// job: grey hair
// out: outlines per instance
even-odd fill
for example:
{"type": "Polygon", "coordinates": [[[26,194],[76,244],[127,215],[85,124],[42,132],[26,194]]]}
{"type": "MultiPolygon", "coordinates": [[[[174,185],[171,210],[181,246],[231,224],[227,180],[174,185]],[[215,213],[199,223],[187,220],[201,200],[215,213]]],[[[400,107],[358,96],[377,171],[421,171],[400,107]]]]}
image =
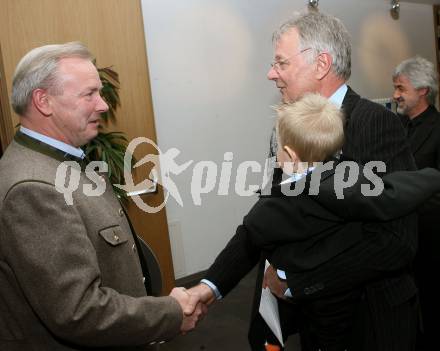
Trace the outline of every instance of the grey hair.
{"type": "MultiPolygon", "coordinates": [[[[297,12],[277,29],[273,35],[273,42],[278,42],[282,35],[290,31],[295,28],[298,32],[300,38],[299,49],[303,50],[310,48],[315,56],[322,52],[326,52],[330,54],[332,58],[332,71],[339,77],[347,81],[351,75],[351,50],[350,35],[341,21],[337,18],[333,16],[314,11],[308,12],[297,12]]],[[[312,55],[307,55],[309,62],[312,60],[312,55]]]]}
{"type": "Polygon", "coordinates": [[[78,57],[93,61],[93,57],[86,46],[79,42],[69,42],[64,44],[59,44],[47,45],[35,48],[27,53],[20,61],[17,66],[13,78],[11,100],[12,107],[18,115],[24,116],[31,100],[33,91],[39,88],[52,90],[52,93],[62,93],[58,76],[58,63],[60,59],[74,57],[78,57]]]}
{"type": "Polygon", "coordinates": [[[427,100],[430,105],[435,105],[438,92],[438,77],[433,63],[424,58],[419,56],[415,56],[401,62],[395,69],[392,78],[395,79],[401,75],[406,76],[415,89],[428,88],[427,100]]]}

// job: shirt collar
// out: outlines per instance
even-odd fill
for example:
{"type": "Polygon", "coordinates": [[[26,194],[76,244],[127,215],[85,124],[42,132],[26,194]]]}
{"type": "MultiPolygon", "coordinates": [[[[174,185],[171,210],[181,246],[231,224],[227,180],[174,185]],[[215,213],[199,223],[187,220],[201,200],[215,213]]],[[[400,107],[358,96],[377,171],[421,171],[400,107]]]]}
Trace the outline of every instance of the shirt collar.
{"type": "Polygon", "coordinates": [[[344,98],[348,90],[348,86],[346,84],[342,84],[329,98],[329,100],[339,108],[341,108],[343,101],[344,98]]]}
{"type": "Polygon", "coordinates": [[[417,116],[412,119],[409,119],[407,116],[408,120],[408,124],[414,126],[414,127],[419,125],[423,123],[428,117],[430,115],[435,112],[435,107],[431,105],[429,105],[424,111],[417,116]]]}
{"type": "Polygon", "coordinates": [[[315,168],[316,167],[309,167],[308,169],[301,173],[294,173],[288,178],[281,182],[280,185],[289,184],[287,183],[292,183],[296,182],[305,177],[308,173],[312,172],[315,168]]]}
{"type": "Polygon", "coordinates": [[[86,156],[84,152],[81,148],[76,148],[70,145],[42,134],[32,130],[26,128],[22,126],[20,128],[20,132],[30,137],[40,141],[72,156],[82,159],[86,156]]]}

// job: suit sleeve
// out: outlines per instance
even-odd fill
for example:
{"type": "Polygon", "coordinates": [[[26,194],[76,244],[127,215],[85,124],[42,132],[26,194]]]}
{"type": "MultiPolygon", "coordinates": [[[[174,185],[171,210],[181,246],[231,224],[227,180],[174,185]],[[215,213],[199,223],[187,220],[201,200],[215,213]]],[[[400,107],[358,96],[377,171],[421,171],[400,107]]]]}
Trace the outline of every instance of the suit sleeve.
{"type": "Polygon", "coordinates": [[[335,214],[350,221],[387,221],[408,215],[413,212],[426,201],[433,197],[435,193],[440,191],[440,171],[432,168],[427,168],[417,171],[406,171],[396,172],[386,175],[382,178],[383,186],[383,191],[377,195],[369,196],[367,190],[369,182],[363,177],[352,187],[345,189],[343,199],[337,199],[332,184],[326,184],[320,190],[319,194],[314,198],[322,205],[335,214]]]}
{"type": "Polygon", "coordinates": [[[237,229],[236,233],[217,257],[204,278],[215,284],[222,296],[226,296],[239,282],[258,262],[261,254],[261,250],[253,244],[249,237],[249,233],[244,225],[240,225],[237,229]]]}
{"type": "Polygon", "coordinates": [[[345,158],[364,164],[370,161],[382,161],[386,163],[388,173],[400,170],[416,170],[415,162],[406,139],[403,127],[398,117],[383,107],[362,98],[352,112],[345,131],[345,141],[343,150],[343,154],[345,158]]]}
{"type": "Polygon", "coordinates": [[[182,311],[177,301],[170,297],[134,297],[123,295],[101,283],[100,264],[83,222],[75,207],[66,205],[62,194],[56,191],[53,185],[35,182],[28,182],[17,185],[9,192],[4,200],[0,218],[2,251],[15,276],[16,282],[33,310],[49,330],[59,338],[72,343],[92,347],[102,347],[120,345],[140,345],[171,338],[179,333],[182,316],[182,311]]]}

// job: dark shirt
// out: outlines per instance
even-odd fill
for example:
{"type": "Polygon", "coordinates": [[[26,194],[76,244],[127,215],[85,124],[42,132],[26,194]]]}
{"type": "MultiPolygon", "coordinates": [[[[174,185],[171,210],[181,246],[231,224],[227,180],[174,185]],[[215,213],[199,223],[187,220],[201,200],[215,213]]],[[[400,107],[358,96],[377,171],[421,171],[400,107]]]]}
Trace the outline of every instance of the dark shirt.
{"type": "Polygon", "coordinates": [[[413,139],[415,131],[428,119],[430,115],[437,112],[435,108],[436,107],[434,107],[430,105],[427,109],[417,116],[412,119],[411,119],[407,117],[408,116],[400,115],[400,117],[405,128],[407,137],[410,141],[413,139]]]}

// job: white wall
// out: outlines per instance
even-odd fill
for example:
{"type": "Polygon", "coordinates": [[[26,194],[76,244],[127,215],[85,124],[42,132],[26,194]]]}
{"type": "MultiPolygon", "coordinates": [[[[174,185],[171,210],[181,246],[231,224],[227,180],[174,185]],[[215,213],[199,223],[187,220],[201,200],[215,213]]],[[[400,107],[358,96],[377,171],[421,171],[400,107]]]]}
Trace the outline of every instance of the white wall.
{"type": "MultiPolygon", "coordinates": [[[[294,11],[304,9],[307,0],[142,0],[142,4],[157,134],[159,147],[164,151],[174,146],[182,152],[176,159],[179,164],[189,161],[213,160],[220,166],[225,152],[233,151],[233,176],[238,164],[245,159],[263,162],[267,154],[270,132],[273,125],[273,114],[269,106],[278,102],[279,96],[272,82],[265,79],[272,56],[271,36],[274,29],[294,11]]],[[[320,10],[337,16],[344,22],[352,36],[353,52],[353,74],[349,83],[359,93],[368,98],[389,97],[392,90],[390,75],[393,67],[403,59],[418,53],[434,62],[435,54],[432,6],[401,3],[400,20],[393,20],[389,13],[390,2],[386,0],[327,0],[320,2],[320,10]]],[[[176,278],[206,269],[229,239],[256,198],[252,197],[240,197],[234,193],[234,177],[227,196],[217,196],[218,185],[212,193],[202,195],[202,206],[193,205],[190,188],[193,165],[173,178],[183,199],[183,208],[173,199],[169,200],[166,208],[170,229],[176,278]]],[[[248,184],[259,184],[261,175],[248,178],[248,184]]]]}

